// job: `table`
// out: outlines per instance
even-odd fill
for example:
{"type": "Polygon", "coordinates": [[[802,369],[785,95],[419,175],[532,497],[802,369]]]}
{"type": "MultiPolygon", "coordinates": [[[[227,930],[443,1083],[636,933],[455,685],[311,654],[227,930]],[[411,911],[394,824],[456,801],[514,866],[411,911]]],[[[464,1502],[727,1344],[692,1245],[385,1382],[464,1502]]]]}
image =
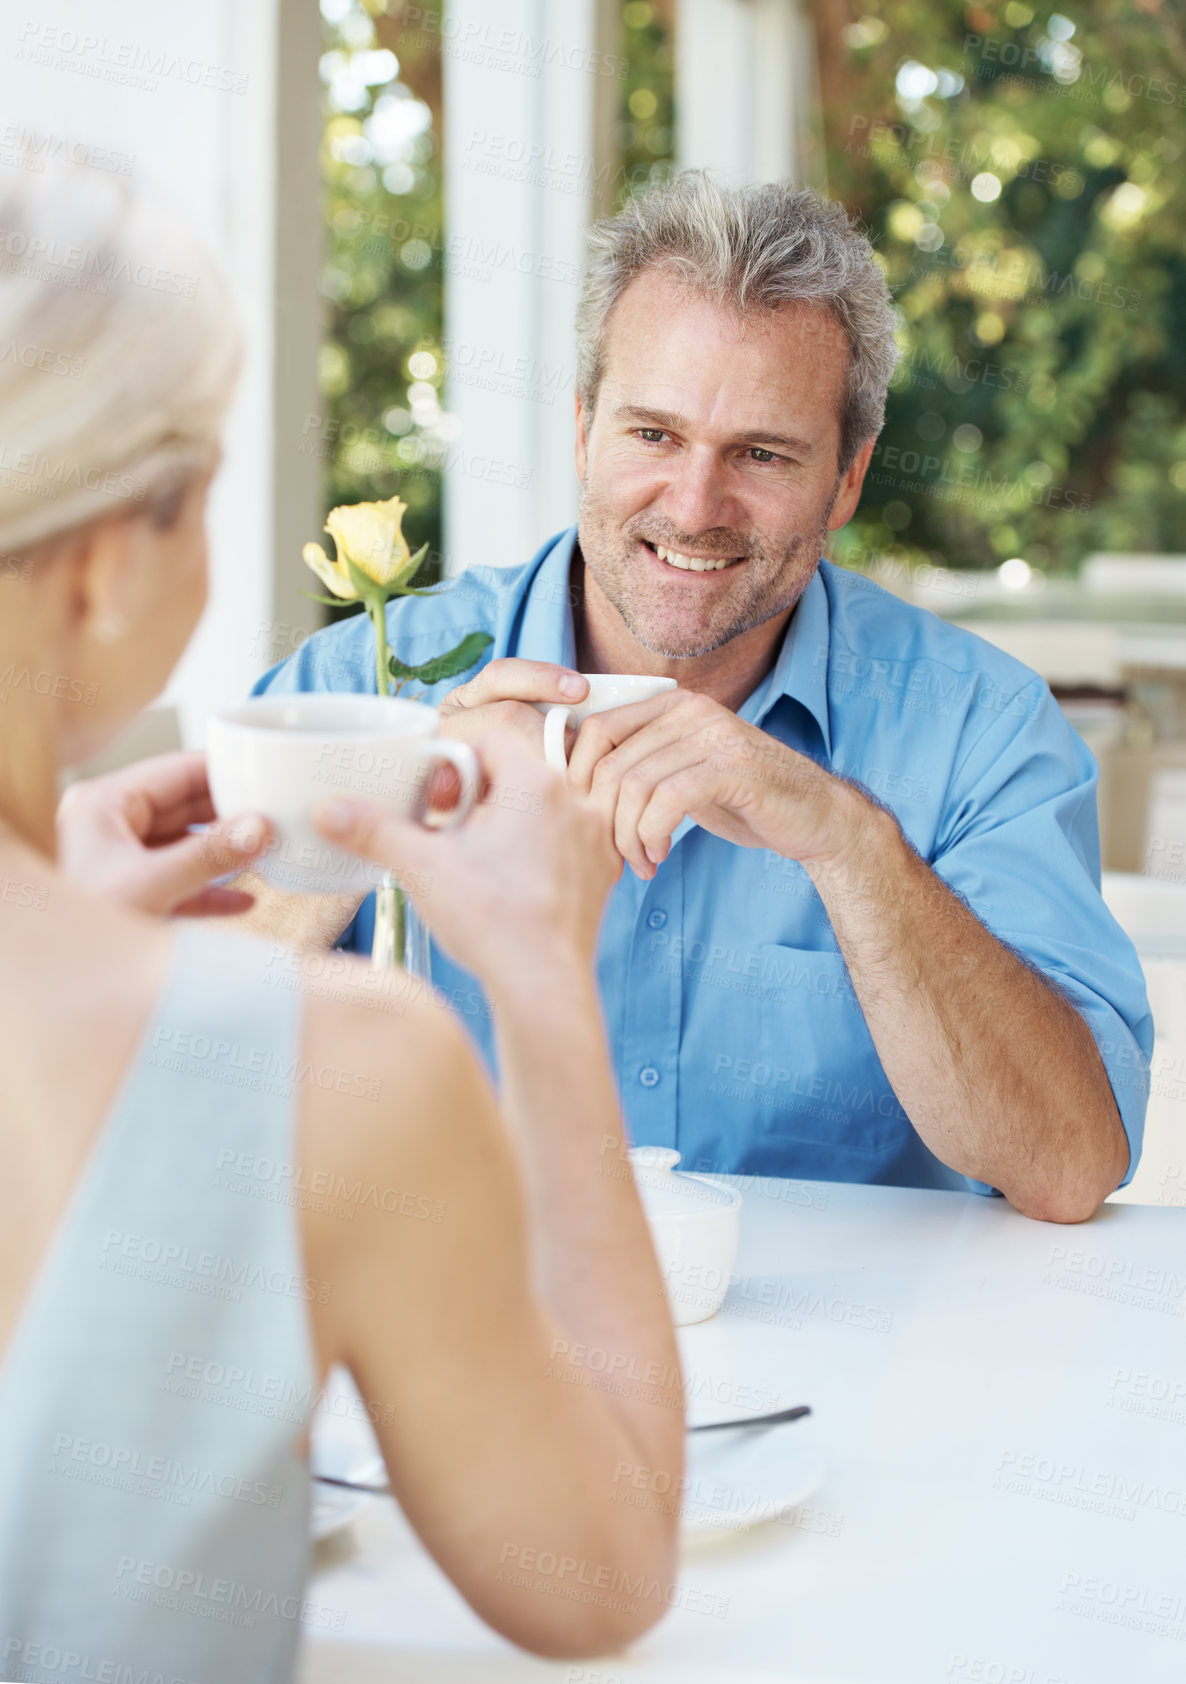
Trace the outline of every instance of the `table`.
{"type": "MultiPolygon", "coordinates": [[[[744,1199],[738,1279],[716,1319],[681,1331],[685,1370],[720,1398],[730,1385],[758,1387],[816,1410],[810,1424],[828,1464],[825,1482],[803,1509],[741,1536],[695,1543],[685,1554],[680,1583],[725,1603],[724,1617],[677,1608],[624,1657],[593,1663],[547,1663],[519,1655],[480,1623],[419,1546],[391,1501],[376,1502],[345,1537],[323,1546],[308,1594],[319,1605],[342,1611],[342,1635],[305,1651],[304,1684],[563,1680],[565,1684],[773,1684],[1181,1684],[1186,1677],[1186,1210],[1108,1205],[1088,1224],[1071,1227],[1031,1222],[999,1199],[944,1192],[737,1177],[744,1199]]],[[[720,1418],[721,1403],[695,1404],[692,1419],[720,1418]]]]}

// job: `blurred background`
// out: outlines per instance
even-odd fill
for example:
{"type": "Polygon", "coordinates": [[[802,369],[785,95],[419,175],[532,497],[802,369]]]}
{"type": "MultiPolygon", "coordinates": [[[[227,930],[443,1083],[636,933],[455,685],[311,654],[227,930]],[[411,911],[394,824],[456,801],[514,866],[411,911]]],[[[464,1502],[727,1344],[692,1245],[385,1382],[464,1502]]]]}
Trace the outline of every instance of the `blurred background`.
{"type": "MultiPolygon", "coordinates": [[[[153,182],[187,208],[231,275],[250,351],[212,512],[213,601],[170,692],[113,757],[200,738],[210,708],[233,700],[323,623],[299,555],[334,503],[401,494],[412,544],[429,540],[434,577],[477,564],[516,565],[574,518],[577,487],[571,461],[572,323],[587,224],[679,166],[704,166],[733,181],[786,176],[837,195],[867,226],[900,311],[902,358],[859,514],[834,540],[833,559],[1008,648],[1044,675],[1101,763],[1100,815],[1108,892],[1154,968],[1165,960],[1159,1021],[1186,948],[1186,225],[1186,21],[1179,0],[984,0],[320,0],[211,0],[187,9],[126,0],[36,0],[2,23],[0,168],[17,168],[21,142],[153,182]]],[[[1176,1067],[1163,1099],[1186,1101],[1186,1042],[1176,1067]]]]}

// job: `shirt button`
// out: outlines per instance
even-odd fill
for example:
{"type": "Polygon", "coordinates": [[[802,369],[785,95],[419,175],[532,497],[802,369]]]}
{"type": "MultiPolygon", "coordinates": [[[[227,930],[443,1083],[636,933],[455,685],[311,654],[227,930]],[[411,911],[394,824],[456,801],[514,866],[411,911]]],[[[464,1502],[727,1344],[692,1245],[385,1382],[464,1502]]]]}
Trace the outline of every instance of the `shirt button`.
{"type": "Polygon", "coordinates": [[[646,1066],[639,1073],[639,1082],[646,1087],[653,1087],[660,1081],[660,1073],[654,1066],[646,1066]]]}
{"type": "Polygon", "coordinates": [[[667,921],[668,914],[662,910],[657,909],[650,912],[647,919],[648,926],[653,930],[657,930],[663,928],[667,921]]]}

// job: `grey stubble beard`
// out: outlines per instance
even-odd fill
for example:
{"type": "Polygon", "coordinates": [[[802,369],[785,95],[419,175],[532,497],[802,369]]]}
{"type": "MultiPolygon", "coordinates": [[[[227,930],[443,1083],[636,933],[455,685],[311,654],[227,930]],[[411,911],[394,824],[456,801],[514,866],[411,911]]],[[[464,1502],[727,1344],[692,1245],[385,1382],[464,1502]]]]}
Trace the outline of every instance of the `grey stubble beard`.
{"type": "Polygon", "coordinates": [[[706,630],[705,640],[690,644],[664,640],[661,628],[655,625],[653,611],[662,600],[642,589],[632,552],[641,536],[681,552],[704,552],[707,533],[698,536],[658,531],[661,524],[645,516],[616,533],[613,529],[613,516],[586,482],[580,501],[577,530],[583,559],[600,590],[621,617],[632,637],[644,648],[663,659],[693,659],[713,652],[736,638],[793,607],[814,574],[826,543],[827,523],[835,499],[830,500],[817,533],[792,539],[779,560],[758,534],[723,533],[728,542],[717,542],[716,552],[746,555],[742,569],[761,568],[757,585],[737,602],[728,618],[706,630]],[[607,551],[613,556],[606,566],[607,551]]]}

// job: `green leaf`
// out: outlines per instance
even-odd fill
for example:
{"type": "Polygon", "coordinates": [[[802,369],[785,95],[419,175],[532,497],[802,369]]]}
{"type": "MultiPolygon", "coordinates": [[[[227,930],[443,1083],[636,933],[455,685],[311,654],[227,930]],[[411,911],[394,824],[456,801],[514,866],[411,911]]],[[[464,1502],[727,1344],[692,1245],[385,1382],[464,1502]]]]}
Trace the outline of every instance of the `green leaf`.
{"type": "Polygon", "coordinates": [[[417,666],[407,664],[392,655],[389,661],[389,671],[394,678],[402,680],[416,679],[428,686],[459,675],[472,667],[493,640],[491,634],[476,632],[468,635],[453,649],[417,666]]]}
{"type": "Polygon", "coordinates": [[[408,565],[409,569],[401,582],[401,588],[410,585],[428,553],[429,545],[426,541],[419,549],[411,555],[408,565]]]}

